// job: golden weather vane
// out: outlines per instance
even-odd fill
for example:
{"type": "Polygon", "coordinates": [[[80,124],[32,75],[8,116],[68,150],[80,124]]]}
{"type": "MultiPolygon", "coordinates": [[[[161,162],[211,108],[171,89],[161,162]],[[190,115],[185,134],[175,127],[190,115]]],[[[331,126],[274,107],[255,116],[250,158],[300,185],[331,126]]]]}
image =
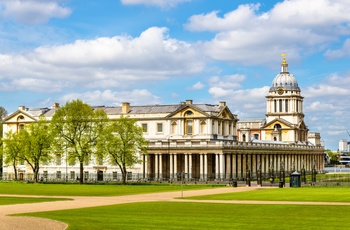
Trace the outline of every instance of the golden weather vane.
{"type": "Polygon", "coordinates": [[[285,52],[280,55],[283,57],[283,64],[284,64],[288,63],[286,62],[286,58],[287,54],[285,52]]]}

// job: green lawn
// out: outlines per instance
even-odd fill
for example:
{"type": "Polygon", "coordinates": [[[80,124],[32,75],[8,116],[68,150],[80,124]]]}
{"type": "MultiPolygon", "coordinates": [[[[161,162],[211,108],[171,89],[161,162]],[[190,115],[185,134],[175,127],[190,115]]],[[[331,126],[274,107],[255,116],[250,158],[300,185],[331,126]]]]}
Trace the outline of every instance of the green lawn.
{"type": "Polygon", "coordinates": [[[40,198],[22,197],[0,197],[0,205],[18,204],[27,203],[36,203],[43,202],[56,201],[69,200],[71,199],[57,198],[40,198]]]}
{"type": "Polygon", "coordinates": [[[154,184],[132,185],[120,185],[110,184],[100,185],[96,184],[92,185],[82,184],[84,185],[76,184],[50,184],[32,183],[0,182],[0,194],[34,195],[59,196],[115,196],[158,192],[179,191],[183,188],[185,190],[201,189],[218,187],[218,185],[183,185],[183,187],[178,184],[154,184]]]}
{"type": "Polygon", "coordinates": [[[347,228],[347,223],[339,219],[349,212],[350,208],[346,206],[308,206],[286,205],[249,205],[227,204],[195,203],[173,202],[154,202],[152,203],[135,203],[109,206],[81,209],[29,214],[27,215],[52,219],[68,223],[68,230],[77,229],[82,229],[86,230],[93,229],[186,229],[251,229],[325,229],[343,229],[347,228]]]}
{"type": "Polygon", "coordinates": [[[223,194],[203,196],[193,197],[186,197],[186,199],[209,200],[257,200],[280,201],[316,201],[339,202],[350,202],[350,187],[304,187],[300,188],[286,188],[266,189],[244,192],[223,194]]]}

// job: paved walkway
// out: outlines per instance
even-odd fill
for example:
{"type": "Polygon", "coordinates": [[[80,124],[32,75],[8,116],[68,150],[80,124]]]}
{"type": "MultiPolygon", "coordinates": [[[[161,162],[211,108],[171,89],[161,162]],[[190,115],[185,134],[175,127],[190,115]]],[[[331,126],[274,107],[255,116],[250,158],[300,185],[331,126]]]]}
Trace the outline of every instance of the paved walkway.
{"type": "MultiPolygon", "coordinates": [[[[217,188],[201,190],[186,191],[168,192],[147,194],[107,197],[58,197],[61,198],[69,198],[74,200],[46,202],[41,203],[19,204],[0,206],[0,230],[38,230],[42,229],[59,230],[66,229],[67,225],[61,222],[45,219],[30,217],[12,217],[7,215],[24,213],[71,209],[92,207],[126,203],[141,202],[167,201],[180,202],[198,202],[250,204],[278,204],[321,205],[350,205],[350,203],[322,202],[304,202],[258,201],[246,201],[232,200],[228,201],[216,200],[194,200],[176,199],[174,198],[214,194],[240,192],[259,189],[266,189],[259,187],[240,187],[236,188],[228,187],[223,188],[217,188]]],[[[0,195],[1,196],[12,196],[21,197],[16,195],[0,195]]],[[[46,196],[30,196],[33,197],[48,197],[46,196]]],[[[29,196],[21,196],[24,197],[31,197],[29,196]]]]}

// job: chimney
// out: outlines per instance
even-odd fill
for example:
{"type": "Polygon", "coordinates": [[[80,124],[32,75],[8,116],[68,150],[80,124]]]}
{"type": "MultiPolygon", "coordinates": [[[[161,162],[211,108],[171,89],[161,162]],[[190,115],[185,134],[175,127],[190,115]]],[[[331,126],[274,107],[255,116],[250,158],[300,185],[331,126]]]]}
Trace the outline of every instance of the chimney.
{"type": "Polygon", "coordinates": [[[191,105],[193,102],[193,100],[186,100],[186,104],[189,105],[191,105]]]}
{"type": "Polygon", "coordinates": [[[122,113],[125,114],[129,113],[130,111],[130,103],[127,102],[123,102],[122,105],[122,113]]]}
{"type": "Polygon", "coordinates": [[[222,107],[226,106],[226,102],[225,101],[221,101],[220,104],[220,106],[224,106],[222,107]]]}
{"type": "Polygon", "coordinates": [[[18,110],[26,110],[26,107],[24,106],[18,106],[18,110]]]}
{"type": "Polygon", "coordinates": [[[52,108],[55,109],[56,109],[60,108],[60,104],[56,102],[54,103],[52,108]]]}

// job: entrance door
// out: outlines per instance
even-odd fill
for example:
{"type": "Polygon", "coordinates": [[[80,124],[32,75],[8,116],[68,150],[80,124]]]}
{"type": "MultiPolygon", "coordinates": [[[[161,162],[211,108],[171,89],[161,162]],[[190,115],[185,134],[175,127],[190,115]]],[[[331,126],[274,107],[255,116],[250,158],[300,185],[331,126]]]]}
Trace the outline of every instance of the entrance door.
{"type": "Polygon", "coordinates": [[[24,178],[24,173],[19,173],[19,180],[23,180],[24,178]]]}
{"type": "Polygon", "coordinates": [[[98,169],[97,176],[97,180],[99,181],[103,181],[103,171],[99,170],[98,169]]]}

